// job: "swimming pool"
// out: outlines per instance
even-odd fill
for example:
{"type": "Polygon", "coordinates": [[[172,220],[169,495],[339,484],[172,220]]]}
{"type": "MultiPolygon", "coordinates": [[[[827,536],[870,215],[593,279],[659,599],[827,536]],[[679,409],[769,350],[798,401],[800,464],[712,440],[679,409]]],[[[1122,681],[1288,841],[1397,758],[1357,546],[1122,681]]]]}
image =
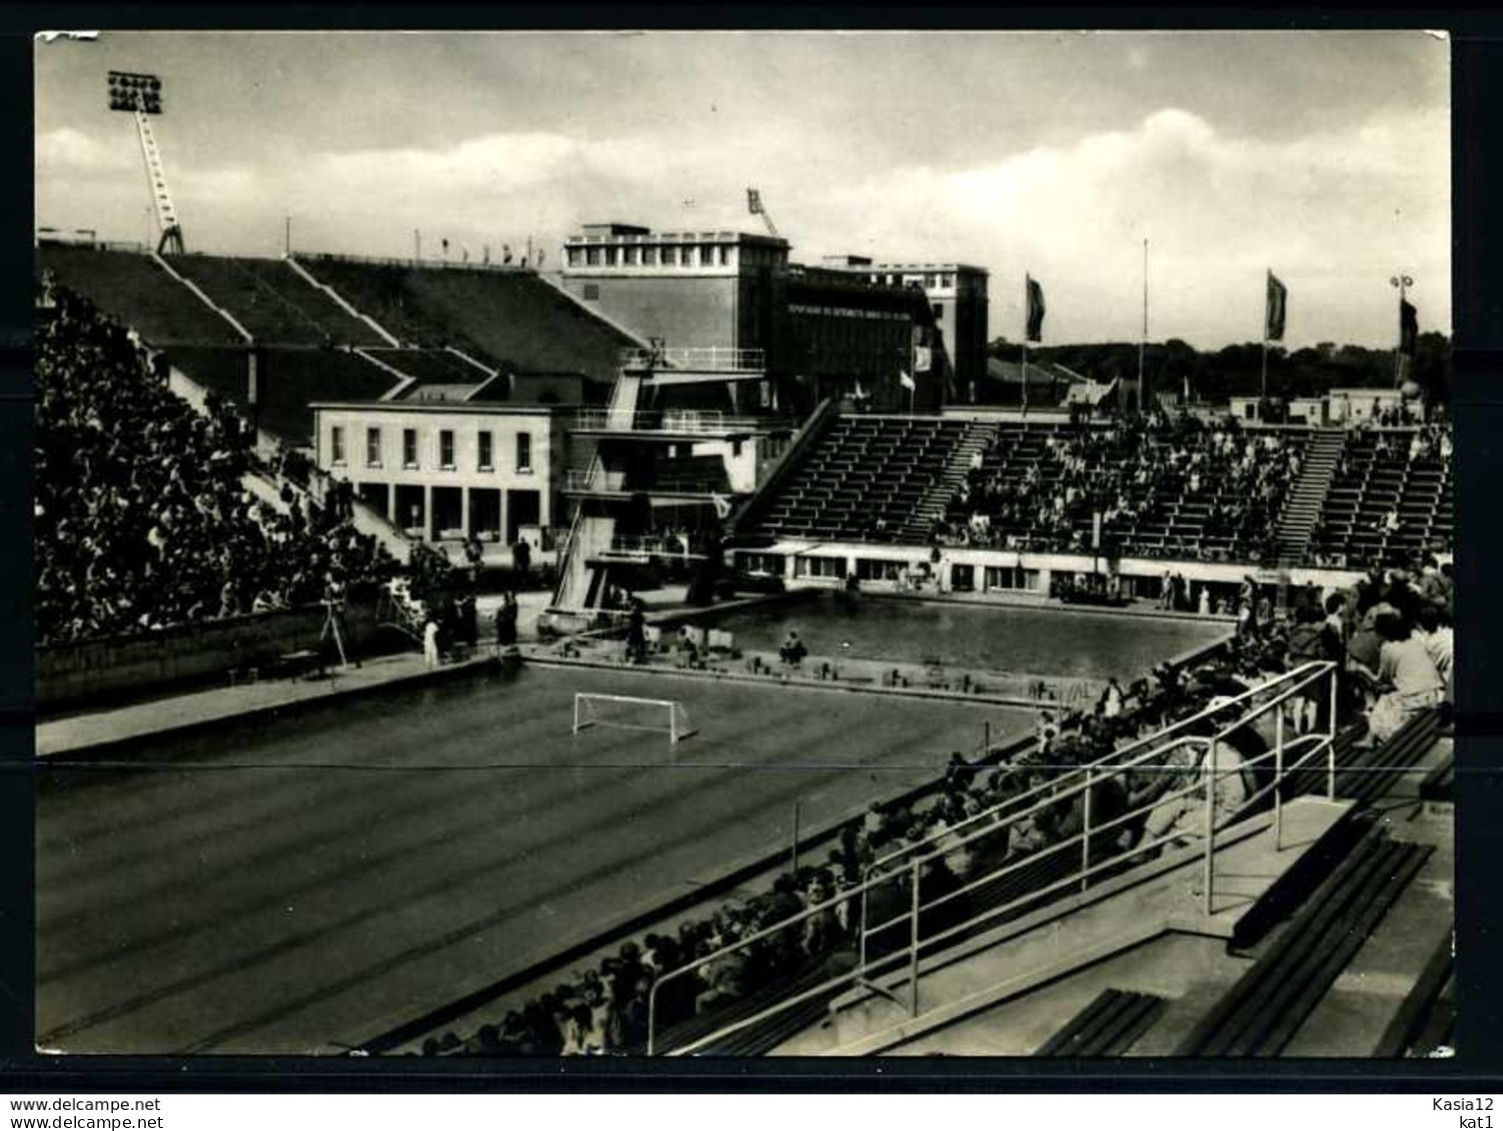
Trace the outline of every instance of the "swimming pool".
{"type": "Polygon", "coordinates": [[[920,663],[935,659],[946,666],[1086,679],[1133,679],[1175,655],[1226,637],[1230,629],[1224,622],[1114,614],[1073,609],[929,602],[879,597],[816,594],[729,611],[709,618],[709,623],[734,634],[737,646],[746,650],[776,650],[791,630],[797,631],[811,655],[920,663]]]}

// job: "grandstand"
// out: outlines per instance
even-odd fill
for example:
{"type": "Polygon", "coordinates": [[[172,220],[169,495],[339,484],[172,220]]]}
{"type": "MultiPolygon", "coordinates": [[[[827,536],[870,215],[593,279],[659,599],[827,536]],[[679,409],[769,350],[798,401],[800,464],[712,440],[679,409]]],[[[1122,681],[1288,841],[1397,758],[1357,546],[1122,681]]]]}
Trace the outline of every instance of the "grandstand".
{"type": "Polygon", "coordinates": [[[378,400],[401,387],[403,376],[355,352],[309,347],[277,346],[259,350],[258,404],[250,406],[247,349],[174,344],[164,351],[171,365],[185,373],[196,384],[217,394],[264,430],[290,446],[300,447],[312,445],[314,413],[309,403],[326,398],[332,400],[378,400]]]}
{"type": "Polygon", "coordinates": [[[1448,546],[1453,542],[1454,472],[1449,456],[1449,440],[1427,441],[1425,430],[1405,429],[1357,432],[1348,438],[1321,511],[1311,549],[1318,559],[1336,565],[1358,562],[1399,563],[1437,543],[1448,546]]]}
{"type": "Polygon", "coordinates": [[[1172,562],[1189,570],[1220,563],[1263,568],[1352,568],[1361,563],[1397,564],[1420,552],[1450,547],[1452,474],[1435,438],[1411,458],[1414,437],[1434,432],[1405,425],[1374,432],[1166,421],[1146,426],[1111,422],[1064,423],[843,415],[801,453],[801,457],[749,511],[741,534],[784,544],[787,552],[825,542],[920,547],[933,542],[969,550],[1016,551],[1172,562]]]}
{"type": "Polygon", "coordinates": [[[289,262],[279,260],[187,255],[171,257],[171,268],[203,292],[217,306],[231,313],[256,341],[291,346],[347,345],[356,346],[381,346],[389,344],[372,326],[350,313],[296,271],[289,262]]]}
{"type": "Polygon", "coordinates": [[[964,422],[930,418],[843,416],[789,475],[766,508],[757,529],[768,536],[816,539],[892,541],[901,544],[925,544],[953,491],[963,477],[970,453],[986,440],[986,428],[964,422]]]}
{"type": "Polygon", "coordinates": [[[491,366],[517,372],[578,373],[602,384],[614,380],[620,349],[644,344],[586,309],[532,271],[520,268],[415,266],[394,261],[366,262],[343,257],[299,255],[295,262],[384,327],[404,344],[434,348],[455,347],[491,366]]]}
{"type": "Polygon", "coordinates": [[[220,345],[243,344],[244,338],[233,325],[174,280],[154,257],[138,251],[97,249],[90,246],[45,242],[38,247],[38,270],[45,275],[49,273],[60,283],[95,302],[103,310],[138,332],[145,341],[160,346],[176,344],[220,345]]]}

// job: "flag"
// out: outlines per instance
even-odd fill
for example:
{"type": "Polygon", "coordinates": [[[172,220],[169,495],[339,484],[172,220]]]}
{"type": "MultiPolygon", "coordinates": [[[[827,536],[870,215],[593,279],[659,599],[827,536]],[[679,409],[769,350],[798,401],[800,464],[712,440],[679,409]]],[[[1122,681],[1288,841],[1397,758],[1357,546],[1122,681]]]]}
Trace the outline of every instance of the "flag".
{"type": "Polygon", "coordinates": [[[1026,340],[1032,342],[1040,342],[1042,326],[1046,311],[1044,296],[1041,285],[1030,277],[1026,276],[1027,315],[1026,340]]]}
{"type": "Polygon", "coordinates": [[[904,370],[900,370],[899,379],[901,385],[911,391],[916,390],[916,384],[912,376],[904,370]]]}
{"type": "Polygon", "coordinates": [[[1265,341],[1281,341],[1284,335],[1287,298],[1287,290],[1284,284],[1268,271],[1267,278],[1265,331],[1265,341]]]}
{"type": "Polygon", "coordinates": [[[753,215],[763,214],[763,210],[759,190],[754,188],[747,188],[747,197],[749,213],[753,215]]]}
{"type": "Polygon", "coordinates": [[[1400,353],[1412,359],[1415,355],[1418,332],[1417,317],[1417,308],[1406,300],[1401,299],[1400,308],[1400,353]]]}

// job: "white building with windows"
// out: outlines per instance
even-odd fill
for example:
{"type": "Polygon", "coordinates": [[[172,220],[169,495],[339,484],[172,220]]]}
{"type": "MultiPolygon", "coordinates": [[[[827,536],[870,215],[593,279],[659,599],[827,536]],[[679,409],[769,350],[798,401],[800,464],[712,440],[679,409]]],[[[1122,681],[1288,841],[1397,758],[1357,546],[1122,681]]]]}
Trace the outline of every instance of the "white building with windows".
{"type": "Polygon", "coordinates": [[[545,549],[545,532],[563,523],[562,496],[566,459],[565,423],[572,410],[553,407],[470,402],[406,401],[315,403],[314,458],[319,468],[352,484],[357,496],[410,536],[428,542],[455,542],[474,535],[484,542],[514,543],[518,538],[545,549]]]}

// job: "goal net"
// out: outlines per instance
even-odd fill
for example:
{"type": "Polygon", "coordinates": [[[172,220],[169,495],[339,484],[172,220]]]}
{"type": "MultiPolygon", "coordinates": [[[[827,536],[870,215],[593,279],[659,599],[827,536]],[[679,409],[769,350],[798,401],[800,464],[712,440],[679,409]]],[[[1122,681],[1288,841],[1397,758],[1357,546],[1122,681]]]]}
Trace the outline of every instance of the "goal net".
{"type": "Polygon", "coordinates": [[[672,745],[696,732],[684,705],[677,701],[588,693],[575,693],[572,730],[575,735],[592,725],[666,733],[672,745]]]}

